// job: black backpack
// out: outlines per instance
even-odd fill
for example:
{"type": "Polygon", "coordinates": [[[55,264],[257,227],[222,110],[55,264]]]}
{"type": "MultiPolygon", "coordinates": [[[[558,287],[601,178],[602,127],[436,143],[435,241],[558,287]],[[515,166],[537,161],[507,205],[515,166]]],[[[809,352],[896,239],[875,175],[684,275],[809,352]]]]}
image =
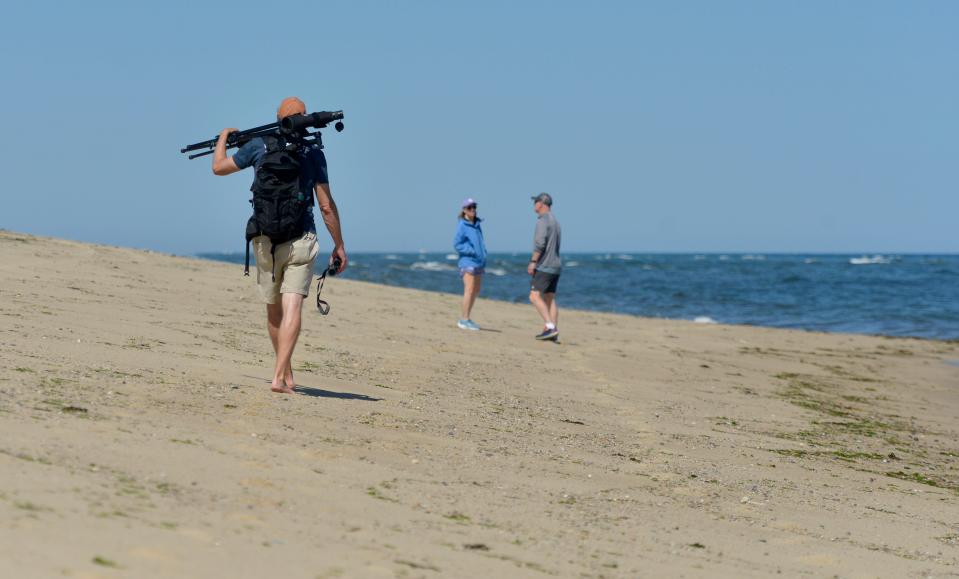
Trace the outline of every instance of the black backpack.
{"type": "MultiPolygon", "coordinates": [[[[302,192],[300,182],[303,143],[294,138],[267,135],[262,137],[266,147],[266,152],[257,167],[251,189],[253,196],[250,201],[253,207],[253,215],[248,221],[246,231],[246,256],[245,275],[249,275],[249,247],[252,239],[262,235],[268,236],[271,242],[271,256],[273,258],[276,246],[301,236],[304,231],[304,221],[312,199],[302,192]]],[[[275,264],[273,274],[275,281],[275,264]]]]}

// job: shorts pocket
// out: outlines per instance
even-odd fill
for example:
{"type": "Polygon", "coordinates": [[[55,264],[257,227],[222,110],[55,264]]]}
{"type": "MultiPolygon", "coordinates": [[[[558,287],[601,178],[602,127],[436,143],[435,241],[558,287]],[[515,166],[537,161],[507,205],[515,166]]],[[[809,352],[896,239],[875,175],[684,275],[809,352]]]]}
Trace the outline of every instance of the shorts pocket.
{"type": "Polygon", "coordinates": [[[310,263],[314,259],[318,252],[318,245],[315,234],[310,233],[299,239],[294,242],[292,248],[292,254],[290,262],[291,265],[298,265],[310,263]]]}
{"type": "Polygon", "coordinates": [[[260,236],[252,239],[253,252],[257,266],[268,269],[272,266],[273,257],[271,254],[271,249],[272,245],[268,237],[264,236],[260,236]]]}

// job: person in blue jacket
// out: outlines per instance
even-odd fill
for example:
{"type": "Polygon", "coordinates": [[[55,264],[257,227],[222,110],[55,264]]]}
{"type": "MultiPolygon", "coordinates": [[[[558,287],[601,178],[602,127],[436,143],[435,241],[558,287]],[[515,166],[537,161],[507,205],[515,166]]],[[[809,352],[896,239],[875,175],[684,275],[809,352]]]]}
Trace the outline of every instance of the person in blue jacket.
{"type": "Polygon", "coordinates": [[[485,271],[487,253],[481,227],[481,219],[477,217],[477,202],[470,197],[463,201],[453,245],[459,256],[458,264],[460,275],[463,280],[464,290],[461,312],[461,318],[456,324],[460,329],[473,330],[480,330],[479,326],[471,320],[471,311],[481,288],[482,277],[485,271]]]}

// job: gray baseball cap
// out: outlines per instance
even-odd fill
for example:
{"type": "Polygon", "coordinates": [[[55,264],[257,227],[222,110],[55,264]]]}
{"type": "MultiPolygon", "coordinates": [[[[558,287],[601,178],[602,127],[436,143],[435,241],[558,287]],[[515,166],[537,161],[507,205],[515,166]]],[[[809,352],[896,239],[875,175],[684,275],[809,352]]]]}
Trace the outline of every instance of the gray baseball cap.
{"type": "Polygon", "coordinates": [[[548,193],[542,192],[536,196],[532,196],[531,199],[535,202],[541,202],[546,205],[551,207],[552,203],[553,203],[552,198],[548,193]]]}

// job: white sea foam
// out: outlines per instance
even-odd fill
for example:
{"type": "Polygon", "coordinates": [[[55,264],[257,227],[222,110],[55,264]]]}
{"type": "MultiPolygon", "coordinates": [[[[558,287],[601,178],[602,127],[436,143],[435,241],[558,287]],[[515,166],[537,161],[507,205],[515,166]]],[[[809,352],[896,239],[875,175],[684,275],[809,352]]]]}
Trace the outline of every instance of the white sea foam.
{"type": "Polygon", "coordinates": [[[717,321],[707,316],[698,316],[693,319],[693,323],[706,324],[717,324],[717,321]]]}
{"type": "Polygon", "coordinates": [[[566,267],[577,267],[581,264],[580,263],[576,261],[571,261],[564,263],[565,268],[566,267]]]}
{"type": "Polygon", "coordinates": [[[617,254],[616,257],[621,260],[630,261],[634,259],[635,258],[631,255],[625,254],[617,254]]]}
{"type": "Polygon", "coordinates": [[[730,259],[728,255],[720,255],[719,258],[719,260],[724,261],[726,261],[730,259]]]}
{"type": "Polygon", "coordinates": [[[805,264],[809,264],[818,263],[818,260],[813,258],[808,258],[804,259],[804,261],[805,264]]]}
{"type": "Polygon", "coordinates": [[[849,259],[849,264],[856,265],[885,264],[891,263],[892,259],[888,257],[880,255],[875,255],[871,257],[865,256],[854,258],[849,259]]]}
{"type": "Polygon", "coordinates": [[[700,261],[705,260],[708,258],[704,255],[695,255],[694,258],[695,261],[700,261]]]}
{"type": "Polygon", "coordinates": [[[445,256],[447,260],[457,260],[458,258],[458,254],[450,253],[445,256]]]}
{"type": "Polygon", "coordinates": [[[759,261],[763,261],[767,258],[763,255],[759,255],[748,254],[746,255],[741,256],[741,260],[754,261],[752,260],[759,261]]]}
{"type": "Polygon", "coordinates": [[[490,274],[497,276],[505,276],[507,273],[505,269],[499,268],[486,268],[485,271],[490,274]]]}
{"type": "Polygon", "coordinates": [[[400,258],[395,254],[388,254],[384,256],[385,259],[390,260],[396,260],[400,258]]]}
{"type": "Polygon", "coordinates": [[[434,272],[457,271],[457,268],[448,264],[435,261],[427,261],[425,262],[414,262],[410,267],[411,270],[418,271],[430,271],[434,272]]]}

